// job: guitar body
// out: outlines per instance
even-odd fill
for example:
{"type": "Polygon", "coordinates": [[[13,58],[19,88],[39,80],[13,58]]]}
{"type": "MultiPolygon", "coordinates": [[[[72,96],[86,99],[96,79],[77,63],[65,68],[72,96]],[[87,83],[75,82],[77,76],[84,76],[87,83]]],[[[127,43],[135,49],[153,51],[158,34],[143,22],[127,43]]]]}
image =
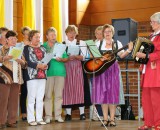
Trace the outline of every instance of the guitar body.
{"type": "Polygon", "coordinates": [[[111,52],[107,52],[107,54],[106,52],[103,56],[105,60],[105,57],[107,57],[107,60],[102,61],[101,59],[91,59],[87,61],[83,64],[83,68],[86,73],[92,75],[94,75],[95,73],[96,76],[102,73],[107,69],[114,63],[116,59],[114,55],[110,55],[111,52]]]}

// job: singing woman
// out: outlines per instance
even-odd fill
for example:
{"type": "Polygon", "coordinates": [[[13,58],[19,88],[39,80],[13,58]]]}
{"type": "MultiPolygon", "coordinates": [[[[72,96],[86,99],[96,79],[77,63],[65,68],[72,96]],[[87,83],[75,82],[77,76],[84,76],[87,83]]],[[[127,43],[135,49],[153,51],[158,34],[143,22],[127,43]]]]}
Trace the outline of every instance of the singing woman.
{"type": "MultiPolygon", "coordinates": [[[[105,126],[116,126],[115,120],[114,119],[115,115],[116,105],[119,104],[120,90],[120,69],[117,61],[115,61],[110,67],[101,74],[93,78],[92,98],[92,102],[96,104],[102,104],[102,109],[104,118],[104,122],[105,126]],[[108,118],[108,111],[110,111],[110,121],[108,118]]],[[[107,51],[112,51],[116,49],[116,44],[117,44],[118,49],[122,47],[122,46],[121,42],[117,41],[117,43],[115,43],[115,42],[112,38],[114,34],[114,27],[111,25],[107,24],[103,26],[103,34],[104,38],[103,40],[96,43],[97,46],[102,54],[106,52],[107,51]]],[[[128,55],[131,51],[133,47],[133,43],[132,42],[128,44],[128,49],[125,51],[123,50],[117,53],[117,55],[121,58],[123,58],[128,55]]],[[[101,58],[102,61],[106,60],[106,58],[101,58]]]]}
{"type": "Polygon", "coordinates": [[[24,83],[23,82],[22,78],[22,74],[21,67],[25,67],[26,64],[24,59],[21,59],[11,60],[13,57],[14,56],[8,55],[10,48],[16,46],[17,40],[17,33],[11,30],[7,32],[5,36],[6,38],[6,42],[2,47],[0,50],[0,63],[2,63],[2,65],[0,68],[0,113],[1,111],[0,118],[0,129],[5,128],[7,123],[8,128],[9,127],[17,127],[16,121],[17,121],[18,102],[20,84],[24,83]]]}
{"type": "MultiPolygon", "coordinates": [[[[66,112],[65,121],[71,121],[72,119],[72,115],[71,117],[72,112],[72,108],[75,106],[79,107],[80,113],[80,120],[85,120],[86,118],[84,112],[85,107],[84,102],[84,81],[82,67],[81,61],[83,60],[83,56],[79,54],[80,55],[73,55],[69,56],[69,61],[65,63],[66,69],[66,76],[64,89],[63,94],[63,107],[66,108],[66,112]]],[[[77,45],[77,42],[76,35],[78,35],[78,28],[74,25],[70,25],[66,28],[65,32],[67,37],[67,39],[65,42],[66,46],[72,46],[77,45]]]]}

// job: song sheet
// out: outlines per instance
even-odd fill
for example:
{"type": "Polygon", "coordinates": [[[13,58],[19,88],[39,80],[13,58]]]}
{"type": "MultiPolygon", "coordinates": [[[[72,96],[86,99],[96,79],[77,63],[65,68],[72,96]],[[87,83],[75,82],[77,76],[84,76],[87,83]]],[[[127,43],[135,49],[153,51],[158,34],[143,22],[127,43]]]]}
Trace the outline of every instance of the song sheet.
{"type": "Polygon", "coordinates": [[[80,40],[80,45],[81,55],[84,55],[82,56],[86,57],[90,54],[87,53],[89,53],[87,47],[86,42],[82,40],[80,40]]]}
{"type": "Polygon", "coordinates": [[[71,56],[74,55],[79,55],[79,51],[80,51],[79,45],[69,45],[67,50],[67,54],[71,56]]]}
{"type": "Polygon", "coordinates": [[[66,49],[66,45],[62,44],[56,44],[55,43],[54,48],[52,53],[47,53],[43,59],[42,59],[41,63],[46,64],[48,64],[49,63],[51,59],[62,58],[62,56],[66,49]]]}
{"type": "Polygon", "coordinates": [[[88,47],[94,58],[98,58],[102,57],[101,52],[100,54],[99,50],[95,44],[96,43],[92,40],[89,40],[85,41],[88,47]]]}
{"type": "Polygon", "coordinates": [[[20,59],[22,55],[23,49],[22,47],[10,47],[10,49],[8,55],[13,56],[13,59],[12,60],[20,59]]]}
{"type": "Polygon", "coordinates": [[[54,45],[53,54],[54,54],[53,57],[55,59],[59,57],[60,58],[62,58],[62,56],[66,49],[66,45],[62,44],[56,44],[54,45]]]}
{"type": "Polygon", "coordinates": [[[54,53],[47,53],[43,59],[42,58],[41,63],[46,64],[48,64],[53,57],[54,57],[54,53]]]}

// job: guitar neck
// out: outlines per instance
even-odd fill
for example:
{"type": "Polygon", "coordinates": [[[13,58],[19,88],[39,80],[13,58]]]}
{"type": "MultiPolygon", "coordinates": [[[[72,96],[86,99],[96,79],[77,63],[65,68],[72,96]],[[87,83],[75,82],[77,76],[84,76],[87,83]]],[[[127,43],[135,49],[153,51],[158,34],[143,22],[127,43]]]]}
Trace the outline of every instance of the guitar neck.
{"type": "Polygon", "coordinates": [[[119,49],[113,52],[112,55],[113,55],[124,49],[128,47],[128,44],[119,49]]]}

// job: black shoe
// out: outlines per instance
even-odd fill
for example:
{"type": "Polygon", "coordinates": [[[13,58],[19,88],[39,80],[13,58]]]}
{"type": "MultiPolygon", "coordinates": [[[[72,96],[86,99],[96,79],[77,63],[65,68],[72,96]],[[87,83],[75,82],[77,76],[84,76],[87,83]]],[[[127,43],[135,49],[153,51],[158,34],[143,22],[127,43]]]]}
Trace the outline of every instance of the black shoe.
{"type": "Polygon", "coordinates": [[[107,127],[110,123],[110,121],[105,120],[103,121],[104,125],[102,123],[101,126],[103,126],[105,125],[107,127]]]}
{"type": "Polygon", "coordinates": [[[111,126],[109,127],[115,127],[116,125],[115,121],[113,120],[111,120],[109,125],[111,126]]]}
{"type": "Polygon", "coordinates": [[[80,116],[80,120],[86,120],[86,118],[85,114],[81,114],[80,116]]]}
{"type": "Polygon", "coordinates": [[[72,119],[71,115],[67,114],[65,117],[65,121],[71,121],[72,119]]]}
{"type": "Polygon", "coordinates": [[[27,117],[22,117],[22,121],[27,121],[27,117]]]}

